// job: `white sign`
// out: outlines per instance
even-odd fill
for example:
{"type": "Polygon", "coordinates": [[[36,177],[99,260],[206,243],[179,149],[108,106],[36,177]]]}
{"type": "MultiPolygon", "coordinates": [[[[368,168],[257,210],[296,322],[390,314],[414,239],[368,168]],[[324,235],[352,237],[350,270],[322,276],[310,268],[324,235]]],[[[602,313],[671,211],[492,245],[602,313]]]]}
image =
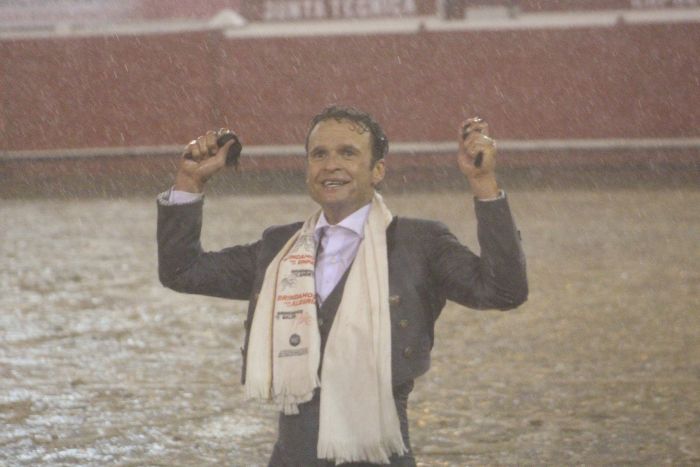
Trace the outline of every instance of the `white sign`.
{"type": "Polygon", "coordinates": [[[415,15],[417,10],[415,0],[286,0],[267,0],[264,5],[263,20],[268,21],[282,21],[312,19],[331,19],[410,16],[415,15]]]}
{"type": "Polygon", "coordinates": [[[700,0],[631,0],[631,7],[634,8],[647,9],[662,8],[675,7],[679,8],[696,7],[700,7],[700,0]]]}
{"type": "Polygon", "coordinates": [[[130,18],[141,3],[137,0],[4,0],[0,0],[0,25],[14,27],[48,25],[63,22],[91,22],[98,21],[107,22],[111,20],[130,18]]]}

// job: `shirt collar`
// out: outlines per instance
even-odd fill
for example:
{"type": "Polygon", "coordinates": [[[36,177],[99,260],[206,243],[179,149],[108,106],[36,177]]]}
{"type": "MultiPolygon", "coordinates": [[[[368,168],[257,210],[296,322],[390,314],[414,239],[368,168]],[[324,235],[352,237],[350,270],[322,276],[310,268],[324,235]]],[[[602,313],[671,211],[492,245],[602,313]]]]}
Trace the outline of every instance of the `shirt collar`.
{"type": "MultiPolygon", "coordinates": [[[[361,238],[363,238],[364,230],[364,225],[367,219],[371,205],[371,203],[368,203],[351,214],[335,225],[351,231],[361,238]]],[[[320,236],[321,229],[331,226],[328,222],[323,212],[322,211],[315,227],[314,234],[317,242],[320,236]]]]}

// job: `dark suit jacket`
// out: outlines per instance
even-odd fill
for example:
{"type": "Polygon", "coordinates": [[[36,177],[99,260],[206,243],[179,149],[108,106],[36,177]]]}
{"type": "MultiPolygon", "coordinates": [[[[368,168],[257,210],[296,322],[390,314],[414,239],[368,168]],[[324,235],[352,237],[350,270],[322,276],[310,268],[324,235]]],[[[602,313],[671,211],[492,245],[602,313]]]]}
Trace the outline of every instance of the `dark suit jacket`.
{"type": "MultiPolygon", "coordinates": [[[[519,234],[515,227],[506,198],[497,201],[475,202],[481,258],[458,241],[445,225],[432,221],[395,217],[387,230],[387,238],[392,334],[392,377],[395,386],[414,379],[429,369],[435,322],[448,299],[469,307],[479,309],[512,309],[525,301],[528,293],[525,265],[519,234]]],[[[250,324],[267,266],[283,245],[301,227],[301,223],[270,227],[264,231],[261,239],[251,244],[235,246],[216,252],[203,252],[200,242],[203,202],[169,206],[159,201],[158,212],[158,242],[159,276],[162,284],[176,291],[250,301],[246,323],[246,342],[242,348],[244,364],[250,324]]]]}

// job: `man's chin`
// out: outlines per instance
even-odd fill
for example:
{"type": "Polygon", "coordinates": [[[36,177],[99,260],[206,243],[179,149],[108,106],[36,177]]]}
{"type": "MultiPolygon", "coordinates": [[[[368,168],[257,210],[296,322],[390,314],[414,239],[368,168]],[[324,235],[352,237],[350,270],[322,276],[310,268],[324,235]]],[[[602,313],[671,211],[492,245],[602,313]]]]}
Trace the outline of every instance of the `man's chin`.
{"type": "Polygon", "coordinates": [[[343,218],[354,211],[352,204],[346,198],[339,199],[331,197],[325,197],[316,200],[321,207],[327,218],[336,218],[338,217],[343,218]]]}
{"type": "Polygon", "coordinates": [[[318,201],[324,211],[328,210],[335,211],[343,210],[345,203],[341,200],[326,197],[319,200],[318,201]]]}
{"type": "Polygon", "coordinates": [[[317,202],[323,206],[328,205],[335,205],[340,204],[347,203],[348,194],[342,189],[327,190],[329,189],[322,189],[314,194],[314,198],[317,202]]]}

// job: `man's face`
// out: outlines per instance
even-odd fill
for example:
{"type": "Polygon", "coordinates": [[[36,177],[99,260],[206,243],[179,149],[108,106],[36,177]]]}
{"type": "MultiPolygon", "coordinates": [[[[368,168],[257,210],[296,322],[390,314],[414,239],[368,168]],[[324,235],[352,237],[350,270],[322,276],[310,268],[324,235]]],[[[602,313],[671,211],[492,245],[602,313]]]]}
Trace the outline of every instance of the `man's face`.
{"type": "Polygon", "coordinates": [[[322,208],[329,223],[335,224],[372,200],[374,188],[384,177],[385,170],[384,161],[379,159],[372,168],[371,132],[353,121],[329,119],[320,122],[311,131],[308,141],[307,166],[307,184],[310,195],[322,208]]]}

